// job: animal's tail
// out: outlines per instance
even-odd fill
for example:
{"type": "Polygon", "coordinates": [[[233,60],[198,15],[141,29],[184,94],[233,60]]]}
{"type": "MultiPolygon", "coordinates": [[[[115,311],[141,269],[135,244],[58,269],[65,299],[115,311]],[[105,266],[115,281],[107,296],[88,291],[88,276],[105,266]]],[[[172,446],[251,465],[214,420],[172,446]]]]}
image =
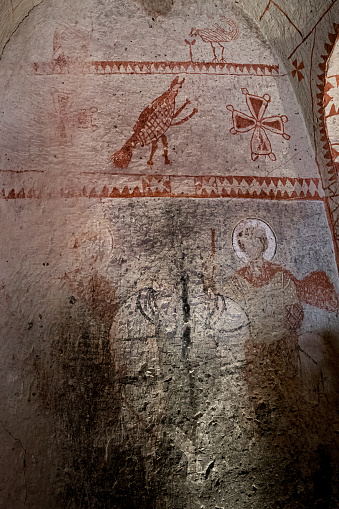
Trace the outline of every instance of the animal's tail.
{"type": "Polygon", "coordinates": [[[132,142],[131,137],[124,145],[121,149],[114,153],[110,158],[110,162],[114,164],[117,168],[124,169],[126,169],[128,166],[132,157],[133,151],[133,150],[135,146],[132,142]]]}
{"type": "Polygon", "coordinates": [[[229,41],[237,39],[239,35],[239,28],[236,22],[231,19],[230,19],[223,16],[221,17],[221,21],[229,26],[231,30],[228,33],[227,31],[229,41]]]}

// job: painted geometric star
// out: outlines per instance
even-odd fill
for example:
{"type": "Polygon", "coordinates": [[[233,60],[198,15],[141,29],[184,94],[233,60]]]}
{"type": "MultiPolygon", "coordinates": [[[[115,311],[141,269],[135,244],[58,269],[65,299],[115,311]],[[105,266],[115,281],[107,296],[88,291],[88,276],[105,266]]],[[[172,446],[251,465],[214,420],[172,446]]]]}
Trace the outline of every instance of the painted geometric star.
{"type": "Polygon", "coordinates": [[[265,131],[269,131],[281,135],[286,140],[291,139],[289,135],[285,133],[284,127],[284,123],[288,121],[287,116],[283,115],[268,117],[264,117],[268,105],[271,99],[270,95],[266,94],[262,97],[249,94],[248,89],[241,89],[242,93],[246,96],[246,102],[251,116],[238,111],[231,105],[227,105],[227,109],[232,112],[233,127],[230,129],[230,133],[234,134],[246,132],[253,130],[251,141],[251,157],[254,162],[261,155],[269,157],[272,161],[276,161],[276,157],[272,150],[271,145],[268,137],[265,131]]]}

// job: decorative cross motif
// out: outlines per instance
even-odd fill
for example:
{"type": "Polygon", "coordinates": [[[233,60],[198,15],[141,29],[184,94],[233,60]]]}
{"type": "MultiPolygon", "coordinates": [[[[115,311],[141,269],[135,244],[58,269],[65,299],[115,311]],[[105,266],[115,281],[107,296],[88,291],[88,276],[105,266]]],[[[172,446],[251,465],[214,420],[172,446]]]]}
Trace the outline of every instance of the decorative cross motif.
{"type": "Polygon", "coordinates": [[[72,94],[69,92],[62,92],[53,88],[52,93],[54,109],[54,113],[57,123],[57,128],[62,139],[67,140],[68,136],[68,132],[67,131],[69,127],[74,127],[82,129],[90,129],[93,133],[99,128],[94,122],[94,116],[98,111],[98,107],[93,107],[78,109],[72,109],[72,94]]]}
{"type": "Polygon", "coordinates": [[[301,61],[298,65],[297,59],[295,59],[292,63],[292,65],[296,68],[292,70],[292,76],[298,78],[298,82],[300,82],[303,78],[304,80],[304,76],[302,72],[302,71],[304,68],[304,63],[301,61]]]}
{"type": "Polygon", "coordinates": [[[272,150],[271,145],[268,137],[265,131],[269,131],[281,135],[286,140],[291,139],[289,135],[284,132],[284,123],[288,121],[287,116],[283,115],[268,117],[264,117],[268,105],[271,99],[270,95],[266,94],[262,97],[249,94],[248,89],[241,89],[242,93],[246,96],[246,102],[251,116],[238,111],[231,105],[227,105],[227,109],[232,112],[233,127],[230,130],[231,134],[243,133],[253,130],[251,141],[251,156],[253,161],[257,160],[260,155],[267,156],[273,161],[277,160],[272,150]]]}

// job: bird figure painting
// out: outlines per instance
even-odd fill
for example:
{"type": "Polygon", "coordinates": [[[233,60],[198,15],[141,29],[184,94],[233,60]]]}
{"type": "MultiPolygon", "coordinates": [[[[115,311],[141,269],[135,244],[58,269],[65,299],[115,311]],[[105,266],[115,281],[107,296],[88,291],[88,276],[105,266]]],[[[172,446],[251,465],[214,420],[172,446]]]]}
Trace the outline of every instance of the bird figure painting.
{"type": "Polygon", "coordinates": [[[212,62],[217,63],[225,63],[224,56],[224,44],[238,38],[239,34],[238,26],[233,20],[222,17],[223,24],[228,25],[229,29],[228,31],[222,26],[216,23],[211,26],[214,28],[206,28],[200,29],[192,28],[190,34],[191,37],[200,37],[203,42],[210,43],[212,48],[214,57],[212,62]],[[218,59],[217,51],[216,51],[218,47],[221,48],[221,54],[218,59]]]}
{"type": "Polygon", "coordinates": [[[133,128],[133,133],[121,149],[113,154],[110,159],[114,166],[123,169],[127,168],[132,157],[133,152],[137,145],[141,145],[143,147],[147,145],[151,145],[151,154],[146,164],[153,166],[153,157],[157,149],[158,141],[161,140],[164,150],[163,155],[165,160],[165,164],[170,164],[168,153],[168,145],[166,133],[169,127],[181,125],[199,111],[195,107],[188,116],[176,122],[174,120],[184,109],[191,102],[188,100],[176,111],[175,104],[176,97],[184,82],[185,78],[180,81],[178,75],[172,82],[168,90],[166,91],[142,111],[136,123],[133,128]]]}

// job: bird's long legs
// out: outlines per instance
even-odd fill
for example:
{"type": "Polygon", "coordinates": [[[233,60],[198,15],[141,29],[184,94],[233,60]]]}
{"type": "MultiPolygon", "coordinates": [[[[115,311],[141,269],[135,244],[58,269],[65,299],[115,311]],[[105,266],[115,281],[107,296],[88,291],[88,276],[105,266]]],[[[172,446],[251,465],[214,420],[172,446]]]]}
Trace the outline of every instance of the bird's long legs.
{"type": "Polygon", "coordinates": [[[215,63],[219,61],[218,60],[216,52],[215,44],[211,42],[211,44],[210,42],[213,51],[214,57],[215,58],[211,61],[215,63]]]}
{"type": "Polygon", "coordinates": [[[147,162],[148,165],[152,166],[153,164],[153,157],[157,149],[158,143],[157,139],[156,141],[153,141],[152,144],[151,153],[148,161],[147,162]]]}
{"type": "Polygon", "coordinates": [[[210,43],[213,50],[214,58],[211,62],[216,63],[220,62],[225,63],[224,56],[224,46],[220,43],[218,42],[214,43],[212,42],[210,43]],[[219,61],[216,51],[216,46],[219,46],[221,49],[221,57],[219,61]]]}
{"type": "Polygon", "coordinates": [[[168,157],[168,144],[166,135],[162,135],[161,138],[161,139],[164,149],[163,155],[165,159],[165,164],[170,164],[170,161],[168,157]]]}
{"type": "Polygon", "coordinates": [[[221,58],[220,62],[224,63],[226,62],[224,58],[224,49],[225,49],[223,45],[219,43],[219,45],[222,49],[221,54],[221,58]]]}

